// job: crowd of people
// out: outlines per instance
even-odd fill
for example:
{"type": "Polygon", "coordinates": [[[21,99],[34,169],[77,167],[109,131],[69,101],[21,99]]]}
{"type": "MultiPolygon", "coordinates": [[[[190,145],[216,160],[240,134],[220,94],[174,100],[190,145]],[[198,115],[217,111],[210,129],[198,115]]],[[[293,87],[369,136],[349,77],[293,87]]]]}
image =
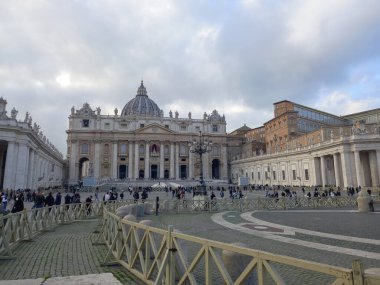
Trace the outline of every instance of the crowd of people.
{"type": "MultiPolygon", "coordinates": [[[[296,197],[301,195],[309,198],[338,197],[342,195],[343,190],[339,187],[298,187],[279,185],[259,185],[251,184],[242,186],[233,185],[213,186],[207,186],[205,193],[211,200],[228,198],[233,199],[243,199],[248,192],[259,191],[265,191],[265,197],[269,198],[290,197],[296,197]]],[[[24,210],[24,202],[33,202],[32,209],[38,208],[49,207],[56,205],[61,205],[62,201],[67,207],[71,204],[81,203],[81,198],[78,191],[73,191],[73,193],[66,193],[64,198],[59,190],[54,194],[50,191],[46,196],[43,191],[33,191],[29,189],[13,191],[0,191],[0,214],[15,213],[24,210]]],[[[122,200],[126,198],[132,199],[136,202],[141,199],[142,202],[148,199],[149,193],[154,190],[158,190],[150,187],[134,187],[130,186],[124,191],[118,191],[113,187],[106,191],[101,200],[106,203],[111,201],[122,200]],[[129,192],[129,198],[124,195],[129,192]]],[[[165,186],[159,190],[166,192],[167,197],[171,194],[172,199],[185,199],[187,195],[191,197],[199,193],[199,189],[195,186],[185,186],[171,187],[165,186]]],[[[86,198],[85,202],[89,210],[91,207],[91,203],[100,201],[99,196],[99,189],[97,186],[94,190],[95,200],[92,195],[86,198]]],[[[349,196],[353,196],[362,190],[360,186],[358,187],[347,187],[344,192],[349,196]]],[[[371,196],[371,190],[367,191],[371,196]]]]}

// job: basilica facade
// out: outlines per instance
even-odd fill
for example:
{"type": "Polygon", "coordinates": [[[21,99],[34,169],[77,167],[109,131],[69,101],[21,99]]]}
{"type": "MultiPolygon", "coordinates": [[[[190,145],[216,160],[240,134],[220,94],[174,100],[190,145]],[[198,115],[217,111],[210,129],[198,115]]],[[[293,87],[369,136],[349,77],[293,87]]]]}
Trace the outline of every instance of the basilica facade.
{"type": "Polygon", "coordinates": [[[68,183],[72,184],[89,177],[98,182],[102,180],[113,179],[122,180],[177,179],[191,180],[200,178],[202,158],[203,174],[205,179],[228,180],[226,119],[215,110],[209,114],[204,113],[203,118],[195,119],[190,112],[182,118],[177,111],[170,111],[168,116],[164,116],[164,112],[158,106],[149,96],[142,81],[136,95],[122,108],[121,113],[116,107],[113,115],[102,115],[100,106],[94,109],[86,102],[80,109],[72,108],[69,118],[69,128],[67,132],[67,143],[68,183]],[[202,155],[192,152],[194,143],[200,140],[209,146],[209,151],[202,155]]]}

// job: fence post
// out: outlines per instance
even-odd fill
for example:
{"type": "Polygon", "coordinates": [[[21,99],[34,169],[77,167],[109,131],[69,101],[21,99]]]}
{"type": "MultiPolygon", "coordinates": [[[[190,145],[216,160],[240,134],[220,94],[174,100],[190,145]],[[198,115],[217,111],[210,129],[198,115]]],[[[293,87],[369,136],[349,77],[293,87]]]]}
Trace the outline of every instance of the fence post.
{"type": "Polygon", "coordinates": [[[361,260],[353,260],[352,264],[353,272],[353,284],[356,285],[364,285],[364,273],[363,264],[361,260]]]}
{"type": "Polygon", "coordinates": [[[168,229],[167,243],[167,247],[169,254],[169,260],[167,264],[166,273],[166,284],[170,285],[174,285],[175,283],[175,253],[176,249],[174,248],[173,247],[173,236],[172,238],[173,226],[169,224],[168,229]]]}

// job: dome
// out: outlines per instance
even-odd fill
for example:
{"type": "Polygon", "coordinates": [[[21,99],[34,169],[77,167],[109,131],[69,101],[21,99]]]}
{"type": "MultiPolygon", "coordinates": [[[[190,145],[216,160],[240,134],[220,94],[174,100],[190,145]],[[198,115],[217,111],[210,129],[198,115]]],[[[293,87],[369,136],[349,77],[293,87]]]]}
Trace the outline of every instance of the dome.
{"type": "Polygon", "coordinates": [[[155,102],[148,97],[146,89],[144,85],[142,80],[137,92],[136,97],[129,101],[124,107],[121,113],[121,116],[141,116],[156,117],[160,117],[161,115],[161,111],[155,102]]]}

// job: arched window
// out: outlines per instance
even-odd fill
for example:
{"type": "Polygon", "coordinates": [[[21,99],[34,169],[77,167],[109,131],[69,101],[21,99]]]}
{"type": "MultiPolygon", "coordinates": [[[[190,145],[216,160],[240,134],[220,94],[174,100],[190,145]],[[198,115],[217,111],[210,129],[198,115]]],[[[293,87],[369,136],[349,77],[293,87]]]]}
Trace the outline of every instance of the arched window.
{"type": "Polygon", "coordinates": [[[139,144],[139,154],[144,154],[145,152],[145,147],[142,143],[140,146],[139,144]]]}

